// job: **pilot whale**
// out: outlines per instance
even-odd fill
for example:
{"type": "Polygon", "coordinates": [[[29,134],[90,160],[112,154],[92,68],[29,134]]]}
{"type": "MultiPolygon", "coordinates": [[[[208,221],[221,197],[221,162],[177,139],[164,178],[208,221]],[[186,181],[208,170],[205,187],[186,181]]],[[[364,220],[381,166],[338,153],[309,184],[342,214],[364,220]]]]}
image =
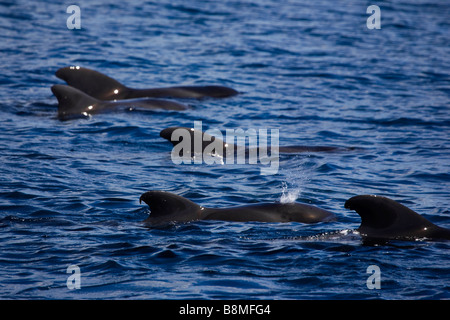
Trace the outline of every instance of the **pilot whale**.
{"type": "MultiPolygon", "coordinates": [[[[184,145],[177,147],[180,154],[177,155],[181,157],[188,156],[193,156],[198,152],[202,153],[206,150],[211,151],[211,154],[221,157],[233,156],[238,154],[239,150],[243,149],[246,155],[250,152],[255,151],[260,154],[259,148],[244,148],[237,145],[225,142],[217,137],[211,135],[198,129],[185,127],[170,127],[160,131],[160,136],[172,143],[175,148],[181,143],[184,145]],[[190,141],[182,141],[186,137],[190,137],[190,141]],[[187,150],[187,154],[183,153],[187,150]]],[[[293,153],[316,152],[334,152],[356,150],[352,147],[320,146],[300,146],[295,145],[291,146],[278,146],[278,153],[293,153]]]]}
{"type": "Polygon", "coordinates": [[[55,75],[66,82],[67,84],[84,92],[88,95],[100,100],[116,100],[140,98],[148,97],[151,98],[193,98],[198,99],[211,97],[212,98],[223,98],[237,95],[238,91],[228,87],[220,86],[178,86],[162,88],[138,89],[129,88],[116,80],[105,75],[97,71],[77,66],[71,66],[62,68],[56,71],[55,75]]]}
{"type": "Polygon", "coordinates": [[[103,113],[109,111],[140,109],[154,109],[177,110],[184,110],[188,108],[187,106],[174,101],[159,99],[152,99],[148,98],[144,99],[132,99],[116,101],[102,101],[92,97],[77,89],[66,85],[55,85],[50,88],[58,101],[58,118],[61,120],[66,120],[88,116],[94,114],[103,113]]]}
{"type": "Polygon", "coordinates": [[[345,202],[345,208],[356,211],[361,217],[361,225],[357,230],[364,239],[387,240],[407,240],[430,239],[443,239],[450,240],[450,229],[443,228],[436,225],[417,213],[403,205],[391,199],[385,197],[373,195],[359,195],[351,198],[345,202]]]}
{"type": "Polygon", "coordinates": [[[336,219],[333,213],[317,207],[305,204],[297,203],[265,203],[226,208],[209,208],[203,207],[181,196],[169,192],[161,191],[149,191],[142,194],[140,198],[140,204],[143,200],[149,207],[151,211],[149,217],[143,222],[148,226],[154,226],[163,225],[172,222],[185,222],[199,220],[214,220],[244,222],[246,221],[265,222],[289,222],[314,223],[332,221],[336,219]]]}

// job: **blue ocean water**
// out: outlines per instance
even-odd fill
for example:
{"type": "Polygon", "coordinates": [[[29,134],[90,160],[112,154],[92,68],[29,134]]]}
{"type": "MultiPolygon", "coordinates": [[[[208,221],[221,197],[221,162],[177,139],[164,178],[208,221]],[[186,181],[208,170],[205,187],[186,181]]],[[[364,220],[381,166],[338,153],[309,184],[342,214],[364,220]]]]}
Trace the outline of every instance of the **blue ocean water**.
{"type": "Polygon", "coordinates": [[[366,28],[368,1],[281,1],[267,0],[229,1],[196,0],[138,1],[77,1],[81,11],[81,29],[69,30],[66,25],[68,4],[52,1],[5,0],[0,3],[0,87],[0,299],[450,299],[450,242],[435,241],[396,242],[385,245],[364,245],[355,230],[360,224],[360,216],[343,208],[345,200],[357,194],[377,194],[394,198],[439,225],[450,228],[449,194],[450,184],[450,4],[446,1],[377,1],[381,11],[381,29],[366,28]],[[49,87],[62,81],[53,76],[56,70],[72,64],[98,70],[131,87],[142,88],[164,86],[218,84],[232,87],[243,93],[229,99],[190,101],[192,108],[184,112],[164,111],[134,111],[96,115],[89,118],[62,122],[56,119],[57,102],[49,87]],[[194,121],[201,121],[205,129],[267,128],[280,130],[280,145],[324,145],[357,147],[351,152],[281,155],[279,171],[274,175],[261,175],[259,165],[175,165],[170,158],[171,145],[158,136],[161,129],[171,126],[194,126],[194,121]],[[335,213],[339,221],[319,224],[200,221],[150,229],[140,223],[150,214],[147,206],[139,203],[139,195],[148,190],[172,191],[206,207],[221,207],[290,199],[319,206],[335,213]],[[381,289],[369,289],[367,268],[372,265],[379,266],[381,289]],[[72,265],[80,267],[80,289],[69,289],[67,268],[72,265]]]}

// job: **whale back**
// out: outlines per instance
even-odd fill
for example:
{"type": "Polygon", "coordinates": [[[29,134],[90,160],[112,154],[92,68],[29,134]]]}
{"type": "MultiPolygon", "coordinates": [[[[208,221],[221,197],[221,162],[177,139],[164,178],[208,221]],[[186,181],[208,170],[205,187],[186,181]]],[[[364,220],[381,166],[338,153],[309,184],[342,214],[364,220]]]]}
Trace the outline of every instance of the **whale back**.
{"type": "Polygon", "coordinates": [[[54,85],[50,88],[58,101],[58,118],[61,120],[67,120],[84,116],[86,116],[96,110],[95,108],[99,101],[96,99],[87,95],[79,90],[70,86],[64,85],[54,85]]]}
{"type": "MultiPolygon", "coordinates": [[[[201,150],[196,150],[196,152],[203,152],[206,150],[210,151],[209,154],[213,150],[215,154],[225,157],[235,155],[241,152],[245,151],[245,155],[248,156],[250,152],[261,153],[257,147],[255,152],[255,148],[249,148],[226,142],[219,138],[202,131],[186,127],[171,127],[164,129],[160,132],[160,136],[170,142],[175,146],[184,140],[182,139],[178,139],[179,134],[172,135],[175,131],[182,132],[183,129],[186,135],[190,135],[190,143],[186,143],[190,146],[190,150],[195,150],[194,136],[197,134],[201,143],[199,146],[201,146],[201,150]],[[214,141],[214,147],[212,144],[214,141]]],[[[349,147],[317,146],[295,146],[276,146],[278,153],[289,154],[319,152],[334,152],[355,150],[357,148],[349,147]]],[[[273,145],[270,145],[270,152],[273,152],[273,145]]],[[[193,157],[195,152],[191,152],[193,157]]],[[[217,132],[221,135],[221,131],[217,132]]],[[[234,136],[231,137],[234,141],[234,136]]],[[[227,136],[226,139],[228,141],[227,136]]]]}
{"type": "Polygon", "coordinates": [[[112,100],[127,99],[130,91],[131,90],[116,80],[94,70],[76,66],[78,67],[71,66],[62,68],[56,71],[56,76],[64,81],[69,85],[85,93],[90,96],[100,100],[112,100]]]}
{"type": "Polygon", "coordinates": [[[74,87],[99,100],[116,100],[151,97],[156,98],[192,98],[199,99],[208,97],[215,98],[223,98],[237,95],[239,92],[231,88],[220,86],[181,86],[162,88],[136,89],[127,87],[116,80],[104,74],[94,70],[77,66],[71,66],[58,69],[55,73],[57,77],[65,81],[69,85],[74,87]]]}
{"type": "Polygon", "coordinates": [[[140,202],[144,201],[149,207],[151,212],[149,217],[143,222],[146,224],[152,226],[166,224],[172,222],[185,222],[195,220],[199,220],[202,207],[185,198],[175,194],[163,191],[148,191],[141,195],[140,202]]]}
{"type": "Polygon", "coordinates": [[[153,97],[168,98],[168,97],[177,98],[192,98],[197,99],[208,98],[224,98],[234,96],[240,93],[239,92],[231,88],[223,86],[213,85],[209,85],[207,86],[177,86],[164,88],[142,89],[134,89],[132,94],[138,96],[145,96],[149,95],[153,97]]]}
{"type": "Polygon", "coordinates": [[[336,218],[334,214],[325,210],[309,205],[297,203],[267,203],[255,204],[237,207],[223,208],[208,208],[202,207],[187,199],[172,193],[163,191],[148,191],[140,196],[140,202],[144,201],[150,208],[150,217],[143,222],[151,226],[166,224],[170,222],[184,222],[196,220],[214,220],[244,222],[248,221],[267,222],[291,222],[312,223],[334,221],[336,218]]]}
{"type": "Polygon", "coordinates": [[[355,210],[361,217],[361,224],[358,230],[363,237],[378,239],[403,239],[410,240],[424,238],[441,238],[450,239],[450,230],[439,227],[435,225],[425,218],[407,207],[391,199],[382,196],[366,195],[361,195],[350,198],[345,204],[345,208],[355,210]]]}
{"type": "Polygon", "coordinates": [[[336,220],[336,216],[332,213],[323,209],[309,205],[297,203],[263,203],[237,207],[218,209],[205,209],[204,220],[212,220],[235,221],[242,222],[246,221],[267,222],[296,222],[309,224],[321,222],[327,222],[336,220]]]}

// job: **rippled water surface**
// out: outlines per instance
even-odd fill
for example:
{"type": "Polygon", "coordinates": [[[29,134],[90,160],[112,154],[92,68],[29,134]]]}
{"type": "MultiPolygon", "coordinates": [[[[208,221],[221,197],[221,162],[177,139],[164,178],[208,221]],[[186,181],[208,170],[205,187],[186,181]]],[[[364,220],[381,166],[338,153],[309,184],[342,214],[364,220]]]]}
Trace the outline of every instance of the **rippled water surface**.
{"type": "Polygon", "coordinates": [[[343,208],[346,199],[358,194],[378,194],[394,198],[439,225],[449,228],[450,142],[450,6],[448,1],[381,1],[381,30],[366,28],[368,1],[194,1],[81,1],[81,30],[70,30],[66,27],[67,5],[46,1],[7,0],[0,3],[0,57],[2,62],[0,100],[0,299],[423,299],[450,299],[450,242],[399,242],[376,246],[364,245],[355,230],[360,224],[360,216],[343,208]],[[110,113],[64,122],[56,120],[57,102],[49,87],[62,81],[53,76],[58,67],[77,65],[98,70],[131,87],[143,88],[184,84],[191,85],[215,84],[233,87],[242,93],[229,99],[190,101],[188,111],[139,111],[110,113]],[[281,155],[279,171],[274,175],[260,175],[260,165],[175,165],[170,158],[171,145],[159,136],[159,132],[170,125],[192,126],[199,119],[205,129],[279,129],[281,145],[317,145],[357,147],[349,152],[281,155]],[[339,221],[315,224],[200,221],[148,230],[140,222],[150,214],[147,206],[138,203],[141,193],[150,190],[172,191],[206,207],[222,207],[288,199],[316,205],[335,213],[339,221]],[[381,270],[381,289],[368,290],[366,269],[373,264],[381,270]],[[66,284],[70,264],[80,267],[81,289],[70,290],[66,284]]]}

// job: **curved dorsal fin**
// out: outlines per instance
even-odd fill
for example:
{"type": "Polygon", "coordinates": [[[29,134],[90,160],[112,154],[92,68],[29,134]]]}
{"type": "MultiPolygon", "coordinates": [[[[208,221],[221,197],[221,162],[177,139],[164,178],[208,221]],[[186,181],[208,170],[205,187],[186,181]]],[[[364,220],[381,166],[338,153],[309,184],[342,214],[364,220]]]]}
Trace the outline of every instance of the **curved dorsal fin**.
{"type": "Polygon", "coordinates": [[[185,221],[198,220],[200,217],[200,213],[201,207],[193,202],[183,197],[169,192],[159,191],[148,191],[141,195],[140,202],[144,201],[149,207],[151,212],[149,218],[145,219],[145,223],[152,225],[160,224],[175,221],[185,221]]]}
{"type": "Polygon", "coordinates": [[[126,99],[129,93],[129,89],[116,80],[105,75],[97,71],[77,66],[63,67],[55,72],[56,76],[64,81],[69,85],[80,90],[88,95],[100,100],[113,100],[126,99]]]}
{"type": "Polygon", "coordinates": [[[58,118],[61,120],[67,120],[73,118],[82,117],[84,113],[88,114],[94,107],[99,101],[95,98],[91,97],[77,89],[70,86],[64,85],[54,85],[50,88],[58,101],[58,118]]]}
{"type": "Polygon", "coordinates": [[[391,199],[385,197],[372,195],[361,195],[350,198],[345,204],[345,208],[355,210],[361,217],[361,224],[358,230],[363,235],[367,237],[392,239],[409,238],[422,238],[432,236],[439,227],[435,225],[422,216],[403,205],[391,199]]]}

